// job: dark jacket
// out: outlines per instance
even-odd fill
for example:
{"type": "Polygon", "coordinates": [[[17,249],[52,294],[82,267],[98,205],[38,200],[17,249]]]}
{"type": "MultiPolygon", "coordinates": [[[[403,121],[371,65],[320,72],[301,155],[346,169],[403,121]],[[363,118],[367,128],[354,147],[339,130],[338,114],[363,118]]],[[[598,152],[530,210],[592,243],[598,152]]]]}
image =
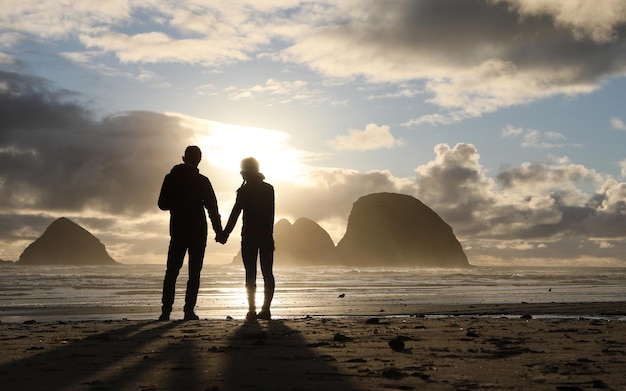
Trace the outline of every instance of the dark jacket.
{"type": "Polygon", "coordinates": [[[170,210],[170,235],[190,238],[207,240],[207,223],[204,209],[206,208],[212,223],[213,230],[217,233],[221,232],[221,222],[217,204],[217,200],[211,183],[207,177],[200,174],[198,168],[184,164],[180,164],[173,167],[170,173],[165,176],[158,201],[160,210],[170,210]]]}
{"type": "Polygon", "coordinates": [[[246,183],[238,190],[235,204],[232,211],[224,231],[230,235],[242,210],[243,210],[243,216],[242,239],[251,236],[261,236],[272,237],[273,233],[275,205],[275,198],[273,186],[260,180],[254,180],[246,183]]]}

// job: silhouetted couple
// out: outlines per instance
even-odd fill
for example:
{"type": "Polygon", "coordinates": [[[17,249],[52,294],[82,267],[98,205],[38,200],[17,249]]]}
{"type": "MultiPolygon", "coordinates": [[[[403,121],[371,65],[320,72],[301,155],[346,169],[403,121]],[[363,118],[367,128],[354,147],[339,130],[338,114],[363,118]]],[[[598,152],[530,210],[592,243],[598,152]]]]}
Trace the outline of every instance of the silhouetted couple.
{"type": "Polygon", "coordinates": [[[184,320],[195,320],[199,319],[194,310],[200,285],[200,277],[207,240],[208,229],[204,208],[208,211],[217,242],[224,244],[234,228],[240,214],[243,210],[243,221],[241,251],[246,274],[245,281],[249,307],[246,319],[271,319],[270,305],[273,298],[275,285],[273,274],[273,254],[274,248],[273,233],[275,201],[273,187],[264,181],[265,177],[259,170],[259,163],[253,158],[246,158],[241,163],[241,174],[244,181],[242,185],[237,191],[236,201],[226,226],[223,230],[215,193],[210,180],[199,172],[198,166],[202,157],[201,150],[196,146],[188,146],[185,151],[182,164],[175,165],[169,174],[165,175],[158,202],[159,209],[170,211],[170,241],[167,259],[167,266],[163,284],[162,311],[159,320],[169,320],[174,301],[176,280],[184,261],[185,254],[188,253],[189,278],[187,284],[184,309],[184,320]],[[257,315],[255,303],[257,266],[257,255],[259,255],[264,282],[265,297],[261,311],[257,315]]]}

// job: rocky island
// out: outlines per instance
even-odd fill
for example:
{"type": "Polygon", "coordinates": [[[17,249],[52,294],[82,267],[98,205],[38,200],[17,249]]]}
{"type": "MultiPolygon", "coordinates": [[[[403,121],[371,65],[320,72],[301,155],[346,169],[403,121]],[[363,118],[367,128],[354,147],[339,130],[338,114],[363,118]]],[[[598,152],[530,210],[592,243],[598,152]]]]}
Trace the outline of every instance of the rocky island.
{"type": "Polygon", "coordinates": [[[63,217],[51,223],[41,236],[28,246],[21,255],[17,264],[22,265],[111,265],[118,264],[108,253],[101,241],[82,227],[67,218],[63,217]]]}
{"type": "Polygon", "coordinates": [[[471,266],[460,244],[449,225],[442,220],[433,210],[412,196],[393,193],[376,193],[359,198],[354,204],[348,220],[346,233],[336,247],[336,260],[343,265],[367,266],[409,266],[454,268],[471,266]]]}
{"type": "Polygon", "coordinates": [[[307,218],[300,218],[293,224],[284,219],[279,221],[275,226],[274,235],[276,246],[275,258],[280,260],[281,264],[300,265],[311,265],[328,263],[334,252],[335,248],[334,242],[328,233],[317,223],[307,218]]]}

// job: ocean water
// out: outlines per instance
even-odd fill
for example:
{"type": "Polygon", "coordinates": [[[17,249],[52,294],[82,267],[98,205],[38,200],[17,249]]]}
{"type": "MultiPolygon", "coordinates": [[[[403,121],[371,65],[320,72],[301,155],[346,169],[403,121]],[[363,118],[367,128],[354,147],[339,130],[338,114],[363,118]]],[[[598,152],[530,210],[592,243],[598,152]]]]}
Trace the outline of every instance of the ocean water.
{"type": "MultiPolygon", "coordinates": [[[[465,269],[376,268],[332,267],[315,267],[275,267],[276,293],[273,305],[273,313],[276,317],[372,315],[385,312],[390,315],[409,315],[414,311],[423,311],[430,306],[464,304],[602,302],[626,301],[626,268],[546,268],[480,267],[465,269]]],[[[8,264],[0,267],[0,321],[18,321],[31,318],[68,320],[81,319],[110,319],[119,318],[148,319],[158,317],[165,265],[73,266],[21,266],[8,264]]],[[[203,268],[197,311],[201,317],[218,318],[229,316],[240,318],[245,315],[247,303],[245,296],[243,267],[231,265],[208,265],[203,268]]],[[[187,274],[185,265],[181,271],[177,285],[177,293],[173,317],[181,315],[187,274]]],[[[259,272],[257,302],[261,303],[263,295],[263,283],[259,272]]]]}

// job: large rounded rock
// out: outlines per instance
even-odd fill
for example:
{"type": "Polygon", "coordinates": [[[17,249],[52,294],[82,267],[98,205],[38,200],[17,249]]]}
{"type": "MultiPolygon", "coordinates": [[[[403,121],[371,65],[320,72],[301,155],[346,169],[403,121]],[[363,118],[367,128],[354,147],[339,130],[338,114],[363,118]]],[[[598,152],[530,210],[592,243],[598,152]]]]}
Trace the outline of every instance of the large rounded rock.
{"type": "Polygon", "coordinates": [[[450,267],[466,267],[470,266],[462,247],[451,229],[434,211],[412,196],[392,193],[377,193],[362,197],[355,202],[349,217],[346,233],[337,246],[337,259],[339,263],[347,265],[370,266],[393,266],[450,267]]]}

